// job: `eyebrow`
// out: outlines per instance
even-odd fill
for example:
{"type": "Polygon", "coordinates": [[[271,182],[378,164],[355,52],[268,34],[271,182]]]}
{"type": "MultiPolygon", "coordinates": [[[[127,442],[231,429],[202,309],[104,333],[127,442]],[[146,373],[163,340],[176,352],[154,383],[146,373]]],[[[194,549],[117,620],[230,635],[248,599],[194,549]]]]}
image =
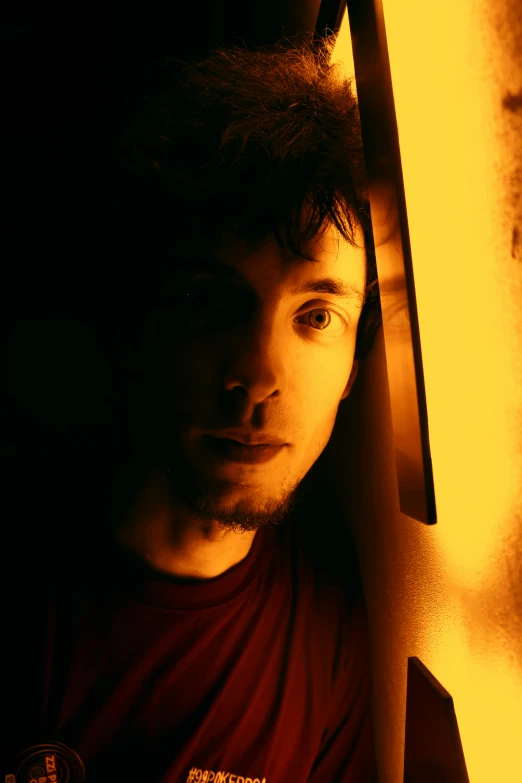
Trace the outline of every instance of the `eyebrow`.
{"type": "Polygon", "coordinates": [[[357,285],[348,283],[338,278],[328,276],[308,281],[292,289],[292,294],[297,295],[308,293],[317,293],[328,294],[356,302],[361,308],[364,304],[365,296],[363,292],[357,285]]]}
{"type": "MultiPolygon", "coordinates": [[[[320,278],[310,280],[296,286],[289,292],[295,296],[310,293],[328,294],[354,302],[358,306],[362,308],[365,302],[365,292],[355,284],[346,282],[342,279],[330,276],[325,276],[320,278]]],[[[185,265],[186,270],[192,269],[196,273],[212,273],[227,279],[245,282],[244,278],[238,270],[230,265],[223,262],[212,256],[197,257],[185,265]]]]}

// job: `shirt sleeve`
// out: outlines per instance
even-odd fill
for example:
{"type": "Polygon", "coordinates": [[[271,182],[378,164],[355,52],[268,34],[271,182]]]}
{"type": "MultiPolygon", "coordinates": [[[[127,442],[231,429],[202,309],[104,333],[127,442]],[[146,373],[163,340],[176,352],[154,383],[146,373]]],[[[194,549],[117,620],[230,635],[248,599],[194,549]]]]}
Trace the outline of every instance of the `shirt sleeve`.
{"type": "Polygon", "coordinates": [[[308,783],[378,783],[374,744],[373,722],[371,700],[371,671],[367,619],[364,601],[362,595],[354,605],[350,620],[343,629],[340,663],[334,682],[333,696],[327,726],[323,734],[320,750],[308,779],[308,783]]]}

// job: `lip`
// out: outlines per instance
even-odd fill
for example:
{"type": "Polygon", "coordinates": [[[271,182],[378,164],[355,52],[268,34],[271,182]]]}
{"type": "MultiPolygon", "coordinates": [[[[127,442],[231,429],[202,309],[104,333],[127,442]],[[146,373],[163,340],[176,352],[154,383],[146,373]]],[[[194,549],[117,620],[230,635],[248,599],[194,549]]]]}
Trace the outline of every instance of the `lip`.
{"type": "Polygon", "coordinates": [[[218,430],[214,431],[209,431],[204,434],[215,438],[235,441],[247,446],[279,446],[288,445],[284,440],[280,439],[277,435],[266,432],[256,433],[243,430],[218,430]]]}
{"type": "Polygon", "coordinates": [[[269,444],[247,445],[231,439],[204,435],[203,437],[205,442],[214,453],[219,455],[232,462],[248,464],[260,464],[265,463],[271,460],[284,448],[284,444],[269,444]]]}

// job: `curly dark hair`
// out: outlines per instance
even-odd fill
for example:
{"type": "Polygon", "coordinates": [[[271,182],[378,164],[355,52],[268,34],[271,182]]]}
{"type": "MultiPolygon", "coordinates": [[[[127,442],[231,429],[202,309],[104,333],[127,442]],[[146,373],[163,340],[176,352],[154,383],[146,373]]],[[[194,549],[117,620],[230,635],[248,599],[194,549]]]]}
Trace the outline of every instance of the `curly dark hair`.
{"type": "MultiPolygon", "coordinates": [[[[166,259],[179,227],[193,236],[215,238],[225,229],[245,239],[256,239],[273,233],[280,244],[298,256],[312,260],[306,252],[308,242],[332,224],[351,245],[356,246],[356,230],[362,227],[367,257],[366,299],[358,328],[355,359],[366,358],[381,320],[380,302],[358,109],[351,81],[330,63],[336,36],[315,37],[307,32],[269,45],[253,47],[235,45],[218,48],[188,61],[167,57],[148,66],[141,84],[141,96],[130,106],[121,131],[115,138],[112,155],[118,169],[129,253],[145,252],[149,269],[151,257],[166,259]]],[[[143,291],[143,273],[138,287],[143,291]]]]}

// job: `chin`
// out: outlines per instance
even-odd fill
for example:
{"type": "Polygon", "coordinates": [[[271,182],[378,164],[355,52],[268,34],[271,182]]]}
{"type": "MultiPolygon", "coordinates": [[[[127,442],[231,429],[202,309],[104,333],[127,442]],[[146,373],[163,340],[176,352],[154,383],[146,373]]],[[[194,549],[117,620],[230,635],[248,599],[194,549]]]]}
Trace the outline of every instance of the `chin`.
{"type": "Polygon", "coordinates": [[[185,506],[188,512],[198,519],[215,522],[222,528],[240,533],[258,530],[262,527],[276,527],[283,523],[294,506],[296,490],[299,482],[283,492],[279,486],[278,491],[271,493],[267,490],[263,491],[259,486],[255,487],[225,482],[212,482],[212,485],[192,487],[190,492],[186,484],[182,493],[176,493],[185,506]]]}

